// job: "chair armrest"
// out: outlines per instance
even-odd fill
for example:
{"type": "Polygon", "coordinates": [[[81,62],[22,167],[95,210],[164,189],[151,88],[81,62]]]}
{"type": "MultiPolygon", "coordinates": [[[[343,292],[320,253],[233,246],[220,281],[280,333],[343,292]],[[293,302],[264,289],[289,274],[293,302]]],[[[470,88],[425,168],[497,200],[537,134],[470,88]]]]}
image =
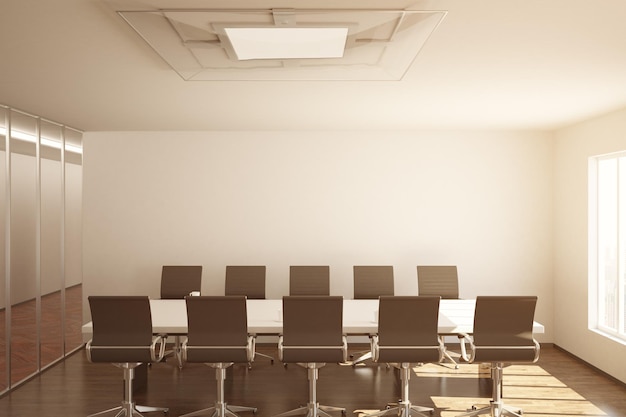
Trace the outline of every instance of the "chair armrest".
{"type": "Polygon", "coordinates": [[[471,362],[471,358],[472,360],[474,356],[474,346],[473,341],[469,335],[467,334],[459,334],[458,336],[460,344],[461,354],[462,359],[467,362],[471,362]],[[470,344],[471,350],[470,355],[468,355],[466,347],[466,342],[470,344]]]}
{"type": "Polygon", "coordinates": [[[378,335],[372,335],[370,339],[370,340],[372,359],[374,362],[378,362],[379,354],[379,348],[378,339],[379,341],[378,335]]]}
{"type": "Polygon", "coordinates": [[[94,339],[90,339],[86,344],[85,349],[87,358],[89,362],[92,362],[91,355],[91,348],[92,340],[94,339]]]}
{"type": "Polygon", "coordinates": [[[537,362],[538,358],[539,360],[540,349],[540,345],[538,341],[534,339],[533,338],[533,342],[535,346],[535,356],[533,360],[533,363],[537,362]]]}
{"type": "Polygon", "coordinates": [[[165,354],[166,340],[167,336],[157,335],[153,339],[151,346],[150,345],[151,358],[153,362],[158,362],[162,360],[165,354]]]}
{"type": "Polygon", "coordinates": [[[255,335],[254,335],[249,334],[247,340],[247,346],[246,350],[247,358],[248,362],[251,363],[254,361],[255,353],[255,347],[256,339],[255,335]]]}
{"type": "Polygon", "coordinates": [[[344,335],[342,337],[342,350],[343,358],[342,362],[346,362],[348,359],[348,348],[347,337],[348,336],[344,335]]]}
{"type": "Polygon", "coordinates": [[[278,345],[278,349],[279,359],[281,362],[283,359],[283,335],[279,335],[278,345]]]}

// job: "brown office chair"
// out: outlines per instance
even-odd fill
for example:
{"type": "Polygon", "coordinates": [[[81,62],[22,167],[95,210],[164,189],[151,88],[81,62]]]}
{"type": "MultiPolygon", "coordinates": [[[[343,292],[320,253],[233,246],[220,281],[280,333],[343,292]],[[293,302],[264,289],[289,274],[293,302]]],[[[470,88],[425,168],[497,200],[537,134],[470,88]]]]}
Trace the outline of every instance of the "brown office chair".
{"type": "Polygon", "coordinates": [[[323,295],[328,296],[330,293],[329,266],[290,266],[290,282],[289,293],[291,296],[304,295],[323,295]]]}
{"type": "Polygon", "coordinates": [[[464,344],[461,345],[463,357],[469,362],[491,363],[492,393],[492,399],[489,406],[479,409],[475,405],[466,413],[459,415],[464,417],[486,414],[497,417],[504,415],[521,417],[522,411],[504,405],[502,398],[502,383],[503,369],[506,363],[534,363],[539,359],[540,345],[533,337],[533,330],[534,314],[537,300],[537,296],[478,296],[476,300],[475,314],[472,337],[466,335],[464,340],[468,341],[470,345],[470,354],[468,355],[464,344]]]}
{"type": "MultiPolygon", "coordinates": [[[[418,288],[418,295],[427,296],[439,296],[443,299],[459,299],[458,274],[457,267],[453,265],[423,265],[417,266],[418,288]]],[[[447,349],[444,354],[444,359],[453,364],[455,369],[460,368],[457,362],[452,355],[447,349]]],[[[441,334],[442,341],[447,336],[456,336],[460,341],[464,336],[456,334],[441,334]]],[[[457,357],[461,354],[454,353],[457,357]]]]}
{"type": "Polygon", "coordinates": [[[419,295],[425,295],[439,296],[443,299],[459,299],[458,274],[457,267],[452,265],[426,265],[424,266],[417,266],[418,288],[419,295]]]}
{"type": "Polygon", "coordinates": [[[188,321],[188,336],[182,347],[183,359],[187,362],[204,363],[216,369],[217,389],[217,398],[214,406],[186,414],[180,417],[188,417],[211,413],[215,417],[236,417],[236,412],[247,411],[255,412],[257,408],[231,405],[227,405],[224,399],[224,382],[226,378],[226,369],[234,363],[247,363],[252,361],[254,356],[255,340],[253,336],[248,334],[247,323],[246,296],[197,296],[186,298],[188,321]]]}
{"type": "Polygon", "coordinates": [[[164,265],[162,268],[160,299],[183,299],[192,292],[201,292],[202,266],[176,265],[164,265]]]}
{"type": "MultiPolygon", "coordinates": [[[[202,270],[202,266],[188,265],[166,265],[162,267],[160,299],[182,299],[194,292],[200,293],[201,289],[202,270]]],[[[181,336],[175,334],[174,339],[174,348],[165,352],[164,358],[174,356],[179,369],[182,369],[183,363],[181,353],[181,336]]],[[[163,335],[167,340],[167,335],[163,335]]]]}
{"type": "Polygon", "coordinates": [[[91,417],[120,410],[116,417],[127,416],[125,417],[141,416],[140,412],[148,412],[159,411],[167,413],[168,408],[152,407],[136,405],[133,398],[133,381],[135,368],[143,363],[157,362],[162,359],[165,347],[164,340],[161,336],[153,337],[150,305],[148,296],[88,296],[92,319],[93,329],[93,336],[86,346],[86,354],[89,361],[95,363],[104,362],[111,363],[124,371],[124,397],[120,406],[89,415],[91,417]]]}
{"type": "MultiPolygon", "coordinates": [[[[354,293],[354,299],[377,299],[381,296],[389,296],[394,295],[394,285],[393,266],[353,266],[354,293]]],[[[366,351],[356,352],[350,355],[351,358],[358,356],[352,362],[354,366],[367,360],[372,358],[371,350],[366,351]]]]}
{"type": "Polygon", "coordinates": [[[283,333],[279,338],[279,357],[285,364],[296,363],[307,368],[309,387],[309,400],[306,406],[282,413],[277,416],[281,417],[304,414],[308,417],[329,416],[328,411],[340,411],[345,415],[345,408],[320,405],[317,400],[317,383],[319,368],[323,367],[327,362],[345,362],[347,357],[347,340],[343,332],[343,296],[284,296],[283,301],[283,333]]]}
{"type": "MultiPolygon", "coordinates": [[[[225,285],[225,295],[244,295],[248,299],[265,299],[266,266],[252,266],[244,265],[238,266],[231,265],[226,266],[225,285]]],[[[259,352],[255,352],[255,357],[260,356],[270,359],[271,363],[274,364],[274,357],[259,352]]],[[[247,366],[251,369],[251,362],[247,366]]]]}
{"type": "Polygon", "coordinates": [[[434,409],[430,407],[424,407],[411,404],[409,397],[409,381],[412,363],[438,363],[442,359],[445,348],[438,334],[439,296],[381,296],[379,302],[379,318],[378,333],[372,339],[372,355],[375,362],[395,363],[400,370],[401,390],[401,398],[396,406],[366,415],[368,417],[392,414],[409,417],[414,411],[422,415],[426,412],[432,413],[434,409]]]}
{"type": "Polygon", "coordinates": [[[377,299],[382,296],[394,295],[394,283],[393,266],[353,266],[354,293],[354,299],[377,299]]]}

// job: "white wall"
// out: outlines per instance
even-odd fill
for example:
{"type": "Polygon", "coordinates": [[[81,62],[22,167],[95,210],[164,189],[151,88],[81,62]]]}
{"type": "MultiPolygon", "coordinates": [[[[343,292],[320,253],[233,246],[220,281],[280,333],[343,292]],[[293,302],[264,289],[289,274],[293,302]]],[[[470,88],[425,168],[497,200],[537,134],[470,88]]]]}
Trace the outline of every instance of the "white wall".
{"type": "Polygon", "coordinates": [[[626,358],[626,345],[606,338],[588,329],[588,190],[588,157],[607,153],[626,150],[626,109],[561,130],[556,134],[555,151],[555,265],[554,280],[556,299],[554,314],[554,342],[560,346],[622,381],[626,383],[626,366],[615,366],[626,358]]]}
{"type": "Polygon", "coordinates": [[[552,238],[552,138],[546,133],[482,132],[92,132],[84,134],[84,294],[146,294],[158,298],[162,264],[203,264],[203,293],[223,294],[224,267],[228,264],[263,264],[268,266],[267,297],[277,298],[288,292],[288,265],[325,263],[331,266],[331,294],[352,297],[352,266],[359,264],[387,264],[394,265],[397,294],[417,294],[416,264],[457,264],[459,269],[461,297],[473,297],[479,294],[535,294],[539,296],[537,319],[547,326],[542,340],[552,340],[552,238]]]}

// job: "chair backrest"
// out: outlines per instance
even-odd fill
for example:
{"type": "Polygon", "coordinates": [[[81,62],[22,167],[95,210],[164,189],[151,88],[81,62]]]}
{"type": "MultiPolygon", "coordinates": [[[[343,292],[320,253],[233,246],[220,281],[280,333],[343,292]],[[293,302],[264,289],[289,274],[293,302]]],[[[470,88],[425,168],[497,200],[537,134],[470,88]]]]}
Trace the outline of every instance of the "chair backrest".
{"type": "Polygon", "coordinates": [[[243,295],[250,299],[265,299],[266,266],[226,266],[225,285],[225,295],[243,295]]]}
{"type": "Polygon", "coordinates": [[[343,296],[284,296],[283,301],[283,326],[281,358],[283,362],[342,362],[346,360],[346,354],[343,333],[343,296]]]}
{"type": "Polygon", "coordinates": [[[438,323],[440,296],[381,296],[379,302],[378,345],[377,360],[383,362],[439,362],[443,355],[443,348],[438,333],[438,323]]]}
{"type": "Polygon", "coordinates": [[[249,361],[246,296],[195,296],[186,298],[188,329],[187,341],[184,345],[185,353],[185,359],[190,362],[213,363],[236,362],[245,362],[249,361]]]}
{"type": "Polygon", "coordinates": [[[439,296],[444,299],[459,299],[459,293],[457,267],[453,265],[427,265],[425,266],[417,266],[418,286],[418,295],[425,295],[439,296]]]}
{"type": "Polygon", "coordinates": [[[160,297],[163,299],[183,299],[192,292],[201,290],[202,266],[176,265],[166,265],[162,267],[161,284],[161,293],[160,297]]]}
{"type": "Polygon", "coordinates": [[[95,362],[124,363],[131,362],[151,362],[152,326],[150,303],[148,296],[89,296],[88,300],[92,318],[93,334],[89,347],[88,357],[90,361],[95,362]]]}
{"type": "Polygon", "coordinates": [[[535,309],[537,301],[537,296],[477,296],[476,301],[473,332],[473,342],[475,349],[474,361],[495,362],[533,362],[536,358],[538,346],[533,337],[533,326],[535,309]]]}
{"type": "Polygon", "coordinates": [[[289,294],[293,296],[298,295],[324,295],[328,296],[330,293],[329,266],[290,266],[290,281],[289,294]]]}
{"type": "Polygon", "coordinates": [[[394,295],[394,287],[393,266],[353,266],[354,292],[354,299],[377,299],[381,296],[389,296],[394,295]]]}

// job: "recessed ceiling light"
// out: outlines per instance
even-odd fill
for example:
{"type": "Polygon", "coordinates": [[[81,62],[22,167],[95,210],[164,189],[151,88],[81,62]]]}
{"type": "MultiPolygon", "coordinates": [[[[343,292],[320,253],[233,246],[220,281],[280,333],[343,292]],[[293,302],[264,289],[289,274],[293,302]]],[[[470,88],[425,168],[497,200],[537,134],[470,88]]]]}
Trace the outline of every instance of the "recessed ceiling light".
{"type": "Polygon", "coordinates": [[[348,32],[348,28],[340,27],[291,27],[287,28],[273,27],[233,27],[224,29],[239,60],[272,59],[304,59],[337,58],[343,57],[348,32]]]}
{"type": "Polygon", "coordinates": [[[154,2],[156,7],[149,10],[117,11],[131,26],[185,81],[231,80],[401,80],[428,39],[448,12],[438,10],[303,9],[164,9],[155,3],[162,4],[162,0],[144,0],[148,3],[154,2]]]}

